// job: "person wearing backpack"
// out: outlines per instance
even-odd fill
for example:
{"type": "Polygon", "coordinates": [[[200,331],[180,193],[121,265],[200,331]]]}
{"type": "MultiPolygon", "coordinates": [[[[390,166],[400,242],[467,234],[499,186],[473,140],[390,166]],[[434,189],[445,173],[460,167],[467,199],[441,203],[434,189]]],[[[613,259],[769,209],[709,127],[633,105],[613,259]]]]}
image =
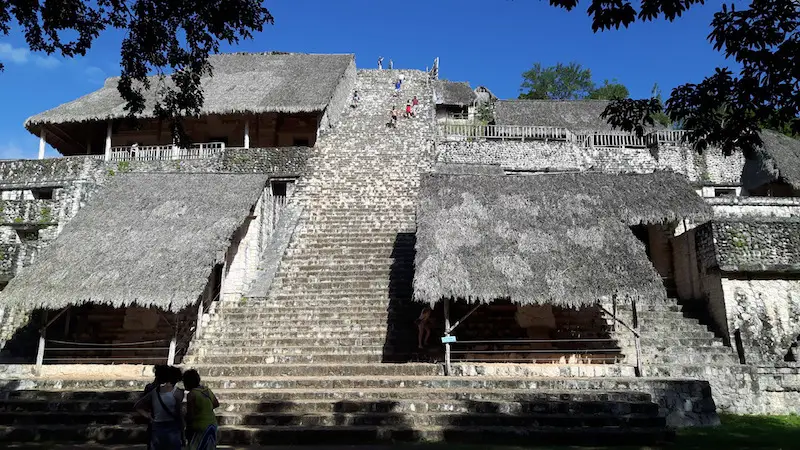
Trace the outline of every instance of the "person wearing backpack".
{"type": "Polygon", "coordinates": [[[149,448],[153,450],[180,450],[185,442],[183,418],[181,408],[185,392],[176,385],[183,378],[180,369],[171,366],[166,369],[156,373],[155,387],[137,401],[134,407],[135,411],[151,421],[151,430],[149,448]]]}

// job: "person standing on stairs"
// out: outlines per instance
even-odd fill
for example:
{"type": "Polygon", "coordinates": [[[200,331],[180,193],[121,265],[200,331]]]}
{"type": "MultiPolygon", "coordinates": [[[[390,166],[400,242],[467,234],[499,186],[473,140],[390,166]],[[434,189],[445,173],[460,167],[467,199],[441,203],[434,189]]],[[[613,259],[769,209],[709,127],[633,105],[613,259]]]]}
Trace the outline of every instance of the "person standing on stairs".
{"type": "Polygon", "coordinates": [[[413,117],[413,113],[412,106],[410,101],[408,101],[406,107],[405,112],[405,116],[406,118],[410,118],[413,117]]]}
{"type": "Polygon", "coordinates": [[[414,95],[412,101],[412,111],[414,116],[416,116],[418,114],[419,106],[419,101],[416,95],[414,95]]]}
{"type": "Polygon", "coordinates": [[[395,106],[394,105],[390,111],[390,121],[388,125],[391,127],[396,128],[397,126],[398,117],[399,113],[397,107],[395,106]]]}
{"type": "Polygon", "coordinates": [[[398,79],[395,84],[395,92],[394,96],[397,97],[401,96],[400,95],[402,84],[402,80],[398,79]]]}
{"type": "Polygon", "coordinates": [[[214,393],[208,388],[200,384],[201,380],[198,372],[192,369],[183,374],[184,386],[188,392],[187,397],[187,436],[189,443],[189,450],[215,450],[218,439],[218,424],[214,411],[220,404],[214,393]]]}
{"type": "Polygon", "coordinates": [[[418,329],[418,349],[422,349],[429,344],[428,343],[433,325],[432,309],[427,305],[421,312],[416,322],[418,329]]]}
{"type": "Polygon", "coordinates": [[[380,55],[377,62],[378,68],[378,70],[382,70],[383,68],[382,63],[383,65],[383,59],[385,59],[381,56],[380,55]]]}
{"type": "Polygon", "coordinates": [[[393,69],[393,63],[392,59],[389,59],[389,62],[388,69],[391,70],[393,69]]]}
{"type": "Polygon", "coordinates": [[[357,108],[360,101],[360,96],[358,90],[355,90],[353,94],[352,105],[350,105],[354,108],[357,108]]]}
{"type": "MultiPolygon", "coordinates": [[[[158,387],[160,383],[159,379],[160,380],[166,379],[168,375],[167,373],[169,369],[168,365],[161,364],[159,365],[155,365],[153,369],[154,375],[154,381],[146,385],[142,395],[144,396],[148,395],[150,392],[158,387]]],[[[148,423],[146,434],[147,438],[147,450],[151,450],[152,427],[152,423],[148,423]]]]}
{"type": "Polygon", "coordinates": [[[177,383],[181,380],[182,376],[180,369],[170,366],[161,374],[162,376],[155,381],[158,386],[138,400],[134,406],[136,412],[150,420],[152,429],[149,447],[152,450],[181,450],[185,438],[181,406],[184,396],[183,390],[177,387],[177,383]]]}

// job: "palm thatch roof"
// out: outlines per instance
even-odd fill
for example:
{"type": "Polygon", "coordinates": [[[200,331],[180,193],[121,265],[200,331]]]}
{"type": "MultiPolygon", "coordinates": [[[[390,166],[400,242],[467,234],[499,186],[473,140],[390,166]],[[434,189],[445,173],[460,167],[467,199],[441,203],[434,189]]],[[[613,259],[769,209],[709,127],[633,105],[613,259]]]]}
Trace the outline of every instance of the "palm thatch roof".
{"type": "Polygon", "coordinates": [[[603,297],[613,295],[648,300],[663,299],[665,295],[661,279],[646,255],[645,247],[633,234],[628,225],[658,223],[683,217],[696,219],[710,217],[710,209],[681,175],[657,172],[650,174],[615,175],[591,173],[514,176],[430,174],[423,176],[418,213],[414,290],[416,301],[433,304],[444,298],[460,298],[470,302],[488,302],[505,297],[518,304],[550,304],[571,307],[595,304],[603,297]]]}
{"type": "Polygon", "coordinates": [[[491,103],[497,100],[497,98],[487,87],[483,86],[479,86],[474,90],[476,97],[476,102],[480,104],[487,103],[491,103]]]}
{"type": "MultiPolygon", "coordinates": [[[[292,113],[322,111],[326,108],[347,68],[355,62],[352,55],[247,53],[211,55],[210,62],[213,68],[213,75],[204,77],[201,81],[205,99],[201,114],[265,113],[270,112],[292,113]]],[[[80,98],[31,117],[25,123],[26,129],[37,134],[41,125],[100,121],[126,117],[125,104],[117,89],[119,78],[108,78],[102,88],[80,98]]],[[[147,105],[142,117],[152,117],[157,94],[158,79],[152,76],[152,89],[146,93],[147,105]]]]}
{"type": "Polygon", "coordinates": [[[434,84],[434,91],[435,101],[437,105],[454,106],[468,106],[473,104],[476,99],[476,94],[467,82],[453,82],[445,80],[436,80],[434,84]]]}
{"type": "Polygon", "coordinates": [[[500,100],[495,103],[495,122],[499,125],[537,126],[560,127],[567,128],[576,133],[585,133],[601,131],[616,131],[606,121],[600,117],[609,102],[605,100],[500,100]]]}
{"type": "Polygon", "coordinates": [[[776,180],[781,180],[789,184],[795,189],[800,189],[800,140],[785,135],[771,130],[764,130],[761,134],[763,145],[759,152],[761,158],[759,158],[762,168],[776,180]]]}
{"type": "Polygon", "coordinates": [[[107,304],[117,307],[134,305],[177,311],[196,302],[206,286],[214,264],[222,262],[234,233],[243,223],[263,191],[266,181],[265,175],[148,173],[116,175],[65,227],[62,232],[42,253],[34,264],[15,277],[0,295],[0,303],[36,308],[56,309],[84,303],[107,304]]]}

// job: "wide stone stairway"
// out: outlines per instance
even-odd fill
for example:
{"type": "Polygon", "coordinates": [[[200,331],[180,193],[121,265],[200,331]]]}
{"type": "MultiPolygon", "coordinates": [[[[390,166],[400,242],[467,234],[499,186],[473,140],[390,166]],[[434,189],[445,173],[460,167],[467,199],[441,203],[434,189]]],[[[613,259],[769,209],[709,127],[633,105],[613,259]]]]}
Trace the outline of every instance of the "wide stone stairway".
{"type": "MultiPolygon", "coordinates": [[[[416,328],[413,322],[421,307],[411,303],[416,202],[420,173],[429,168],[435,134],[433,92],[424,71],[359,71],[356,86],[362,99],[358,108],[348,108],[337,126],[319,139],[309,176],[301,180],[292,204],[303,208],[299,223],[268,293],[220,304],[183,361],[184,368],[194,367],[223,402],[218,411],[223,444],[354,444],[384,442],[439,440],[475,443],[536,443],[602,444],[651,443],[667,438],[668,397],[693,404],[698,416],[715,414],[707,402],[706,383],[680,381],[651,381],[625,378],[533,377],[444,377],[441,365],[416,361],[416,328]],[[400,119],[398,128],[387,128],[390,107],[401,107],[415,94],[422,102],[418,118],[400,119]],[[401,73],[406,76],[401,97],[393,97],[393,80],[401,73]]],[[[144,442],[145,425],[130,409],[147,378],[94,380],[53,376],[46,378],[0,380],[0,441],[94,441],[106,443],[144,442]]]]}

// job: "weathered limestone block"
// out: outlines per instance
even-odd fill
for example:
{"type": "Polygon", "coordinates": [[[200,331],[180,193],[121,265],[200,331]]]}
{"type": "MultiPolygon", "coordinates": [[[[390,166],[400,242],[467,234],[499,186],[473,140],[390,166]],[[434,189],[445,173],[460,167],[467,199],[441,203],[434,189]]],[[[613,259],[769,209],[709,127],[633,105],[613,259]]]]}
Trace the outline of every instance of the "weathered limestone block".
{"type": "Polygon", "coordinates": [[[783,362],[791,344],[796,341],[800,332],[800,280],[747,280],[723,278],[722,282],[731,330],[739,330],[745,350],[747,362],[770,364],[783,362]]]}

